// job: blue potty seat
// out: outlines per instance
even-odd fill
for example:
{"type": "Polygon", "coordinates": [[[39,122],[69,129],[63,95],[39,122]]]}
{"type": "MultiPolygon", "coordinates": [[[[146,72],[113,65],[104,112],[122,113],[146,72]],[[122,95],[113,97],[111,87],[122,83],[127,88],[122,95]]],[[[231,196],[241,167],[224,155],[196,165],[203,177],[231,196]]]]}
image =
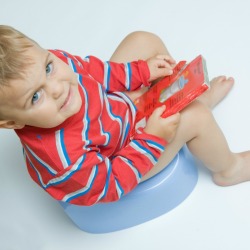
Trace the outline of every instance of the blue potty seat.
{"type": "Polygon", "coordinates": [[[131,227],[147,221],[166,213],[174,208],[187,198],[197,184],[198,177],[198,173],[194,158],[193,157],[185,146],[179,152],[169,165],[159,173],[153,177],[141,183],[132,191],[128,194],[122,197],[119,201],[110,203],[101,203],[90,206],[78,206],[63,202],[59,202],[63,208],[65,212],[76,225],[82,230],[91,233],[107,233],[131,227]]]}

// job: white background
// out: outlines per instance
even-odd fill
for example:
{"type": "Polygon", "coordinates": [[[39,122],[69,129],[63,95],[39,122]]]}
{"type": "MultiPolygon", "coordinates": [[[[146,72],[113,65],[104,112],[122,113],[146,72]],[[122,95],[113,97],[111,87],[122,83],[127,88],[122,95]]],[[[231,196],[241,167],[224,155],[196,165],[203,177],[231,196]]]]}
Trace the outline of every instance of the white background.
{"type": "MultiPolygon", "coordinates": [[[[105,0],[76,0],[72,1],[52,0],[22,1],[16,0],[0,0],[0,23],[11,25],[38,41],[43,47],[63,49],[75,54],[85,55],[92,54],[105,60],[109,59],[119,42],[130,32],[137,30],[144,30],[156,33],[164,40],[171,53],[177,61],[184,59],[189,61],[201,53],[206,59],[210,78],[222,74],[235,77],[236,83],[232,92],[214,111],[214,115],[224,132],[233,151],[246,150],[250,148],[250,129],[249,101],[250,81],[249,77],[250,39],[250,2],[246,0],[237,1],[231,0],[188,0],[129,0],[125,1],[105,0]]],[[[0,250],[56,250],[105,249],[114,250],[121,249],[222,250],[241,250],[250,249],[249,235],[250,231],[250,182],[227,188],[218,187],[212,183],[209,172],[200,167],[199,180],[195,189],[185,202],[172,211],[154,220],[129,229],[113,233],[97,235],[85,233],[73,225],[59,205],[42,190],[33,183],[27,173],[22,156],[21,147],[13,131],[0,130],[0,250]]]]}

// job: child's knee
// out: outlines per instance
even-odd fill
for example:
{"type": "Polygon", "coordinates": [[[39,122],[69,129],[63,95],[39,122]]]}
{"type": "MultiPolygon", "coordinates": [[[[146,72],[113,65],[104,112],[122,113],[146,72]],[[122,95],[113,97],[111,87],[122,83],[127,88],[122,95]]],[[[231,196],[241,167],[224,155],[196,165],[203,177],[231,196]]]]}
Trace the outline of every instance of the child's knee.
{"type": "Polygon", "coordinates": [[[182,117],[187,121],[185,122],[190,122],[191,126],[199,126],[199,128],[202,128],[204,124],[205,125],[212,119],[214,119],[211,111],[207,106],[202,103],[198,101],[194,101],[185,108],[181,113],[182,113],[182,117]]]}
{"type": "Polygon", "coordinates": [[[130,33],[129,33],[126,38],[126,39],[130,39],[134,41],[133,42],[141,43],[141,44],[145,42],[146,41],[150,41],[148,42],[152,41],[151,42],[156,40],[160,40],[160,38],[155,34],[150,32],[144,31],[135,31],[130,33]]]}

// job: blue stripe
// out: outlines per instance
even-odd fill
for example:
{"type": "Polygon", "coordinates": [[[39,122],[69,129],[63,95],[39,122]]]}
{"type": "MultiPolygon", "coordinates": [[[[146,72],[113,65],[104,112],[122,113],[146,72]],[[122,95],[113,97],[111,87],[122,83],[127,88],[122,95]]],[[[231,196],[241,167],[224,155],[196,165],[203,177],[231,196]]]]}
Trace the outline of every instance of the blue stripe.
{"type": "Polygon", "coordinates": [[[104,191],[105,189],[105,191],[103,195],[100,199],[101,199],[106,196],[110,180],[111,171],[112,167],[111,166],[111,161],[110,163],[109,159],[106,158],[106,159],[105,163],[108,169],[106,180],[105,185],[104,191]]]}
{"type": "MultiPolygon", "coordinates": [[[[104,144],[102,145],[107,146],[110,142],[111,135],[110,132],[105,131],[103,127],[103,124],[100,118],[101,118],[102,113],[100,112],[98,119],[100,127],[101,135],[106,137],[106,140],[104,144]]],[[[101,85],[98,86],[99,93],[101,104],[102,109],[103,109],[104,103],[104,97],[103,86],[101,85]]],[[[105,103],[106,105],[106,102],[105,103]]]]}
{"type": "Polygon", "coordinates": [[[125,129],[125,133],[124,134],[120,145],[122,146],[125,140],[126,139],[130,129],[130,125],[128,122],[127,125],[125,129]]]}
{"type": "Polygon", "coordinates": [[[150,144],[154,145],[156,147],[160,149],[158,150],[164,151],[165,149],[165,147],[158,143],[154,141],[150,140],[146,140],[147,143],[150,144]]]}
{"type": "Polygon", "coordinates": [[[79,193],[72,196],[65,200],[65,202],[69,202],[74,199],[84,195],[90,191],[93,185],[94,181],[95,180],[98,173],[98,168],[96,167],[94,175],[90,185],[89,186],[85,191],[79,193]]]}
{"type": "Polygon", "coordinates": [[[115,115],[112,111],[112,107],[113,106],[109,105],[108,110],[110,114],[113,118],[113,120],[114,120],[118,119],[120,122],[121,125],[123,121],[121,117],[122,116],[115,115]]]}
{"type": "Polygon", "coordinates": [[[151,151],[143,146],[138,142],[135,140],[133,140],[134,145],[135,144],[141,149],[151,156],[152,156],[152,157],[155,161],[159,160],[151,153],[151,151]]]}
{"type": "Polygon", "coordinates": [[[131,88],[131,78],[132,74],[131,65],[130,63],[127,63],[128,67],[128,73],[129,85],[128,90],[132,89],[131,88]]]}
{"type": "Polygon", "coordinates": [[[68,58],[68,54],[63,51],[60,52],[64,55],[64,56],[68,58]]]}
{"type": "Polygon", "coordinates": [[[111,133],[109,132],[104,131],[102,127],[101,126],[102,134],[106,136],[107,140],[105,144],[102,146],[106,146],[109,145],[111,138],[111,133]]]}
{"type": "Polygon", "coordinates": [[[137,181],[139,184],[139,182],[142,177],[142,176],[138,169],[134,166],[132,161],[122,156],[117,156],[117,158],[118,158],[122,161],[132,170],[135,175],[137,181]]]}
{"type": "Polygon", "coordinates": [[[32,163],[30,160],[29,162],[31,166],[35,171],[38,179],[41,187],[44,189],[46,189],[46,186],[43,182],[41,176],[40,176],[38,171],[32,163]]]}
{"type": "Polygon", "coordinates": [[[136,115],[136,111],[137,109],[135,105],[127,95],[121,92],[113,92],[120,97],[121,99],[122,97],[122,100],[126,102],[127,105],[128,103],[131,109],[133,120],[135,120],[136,115]]]}
{"type": "Polygon", "coordinates": [[[119,180],[115,179],[116,183],[119,188],[119,189],[121,192],[121,194],[119,196],[120,199],[124,194],[124,191],[121,185],[118,181],[119,180]]]}
{"type": "Polygon", "coordinates": [[[109,62],[105,62],[106,67],[106,71],[105,74],[106,72],[106,77],[105,81],[106,85],[105,88],[106,86],[106,91],[109,91],[110,87],[110,74],[111,70],[109,62]]]}
{"type": "Polygon", "coordinates": [[[43,163],[41,159],[36,155],[35,154],[27,145],[25,145],[30,154],[34,157],[37,162],[48,171],[51,175],[55,176],[57,173],[53,168],[48,165],[45,165],[48,163],[43,163]]]}
{"type": "Polygon", "coordinates": [[[72,68],[74,72],[78,72],[77,71],[74,61],[72,59],[68,58],[70,61],[72,68]]]}
{"type": "Polygon", "coordinates": [[[132,161],[128,159],[127,160],[130,165],[137,173],[139,178],[140,178],[141,180],[142,176],[138,169],[134,166],[132,161]]]}
{"type": "Polygon", "coordinates": [[[65,174],[66,174],[64,178],[63,176],[62,180],[60,177],[56,177],[55,179],[51,179],[47,185],[46,184],[46,188],[52,185],[57,185],[68,180],[68,178],[69,180],[71,176],[81,169],[82,166],[86,157],[86,153],[82,158],[82,159],[77,166],[76,169],[67,171],[65,174]],[[60,179],[59,180],[54,182],[55,181],[52,181],[56,179],[60,179]],[[68,171],[68,175],[67,173],[68,171]]]}
{"type": "Polygon", "coordinates": [[[112,106],[110,104],[110,102],[109,102],[107,97],[105,96],[104,95],[105,100],[105,104],[109,115],[111,119],[117,121],[119,123],[120,127],[120,135],[122,131],[122,127],[123,121],[121,117],[122,116],[115,115],[112,111],[112,106]]]}
{"type": "Polygon", "coordinates": [[[31,166],[34,170],[36,174],[39,181],[41,187],[45,189],[46,187],[46,186],[43,182],[42,178],[41,178],[40,174],[31,161],[25,151],[24,152],[25,156],[31,166]]]}
{"type": "Polygon", "coordinates": [[[63,153],[68,165],[72,164],[71,163],[70,159],[69,158],[68,153],[67,153],[64,141],[64,128],[63,128],[59,131],[60,135],[60,142],[63,153]]]}

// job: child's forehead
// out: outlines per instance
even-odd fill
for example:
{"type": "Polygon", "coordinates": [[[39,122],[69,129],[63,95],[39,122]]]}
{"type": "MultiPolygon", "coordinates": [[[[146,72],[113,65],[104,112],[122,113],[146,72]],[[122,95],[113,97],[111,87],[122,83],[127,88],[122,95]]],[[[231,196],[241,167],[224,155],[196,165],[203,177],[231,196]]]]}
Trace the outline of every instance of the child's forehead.
{"type": "Polygon", "coordinates": [[[29,48],[24,52],[27,58],[34,63],[39,63],[44,61],[46,57],[49,52],[46,50],[37,45],[35,45],[29,48]]]}
{"type": "Polygon", "coordinates": [[[24,72],[23,77],[24,79],[31,78],[39,73],[44,72],[50,53],[46,50],[38,46],[33,46],[25,51],[28,62],[25,68],[23,74],[24,72]]]}
{"type": "Polygon", "coordinates": [[[50,54],[48,51],[43,49],[38,46],[32,46],[25,51],[25,58],[28,60],[25,62],[25,66],[21,72],[19,72],[19,78],[9,80],[6,86],[1,86],[2,89],[0,91],[0,98],[2,93],[4,93],[5,97],[9,93],[16,93],[24,89],[35,85],[43,78],[42,76],[45,72],[47,62],[50,54]]]}

